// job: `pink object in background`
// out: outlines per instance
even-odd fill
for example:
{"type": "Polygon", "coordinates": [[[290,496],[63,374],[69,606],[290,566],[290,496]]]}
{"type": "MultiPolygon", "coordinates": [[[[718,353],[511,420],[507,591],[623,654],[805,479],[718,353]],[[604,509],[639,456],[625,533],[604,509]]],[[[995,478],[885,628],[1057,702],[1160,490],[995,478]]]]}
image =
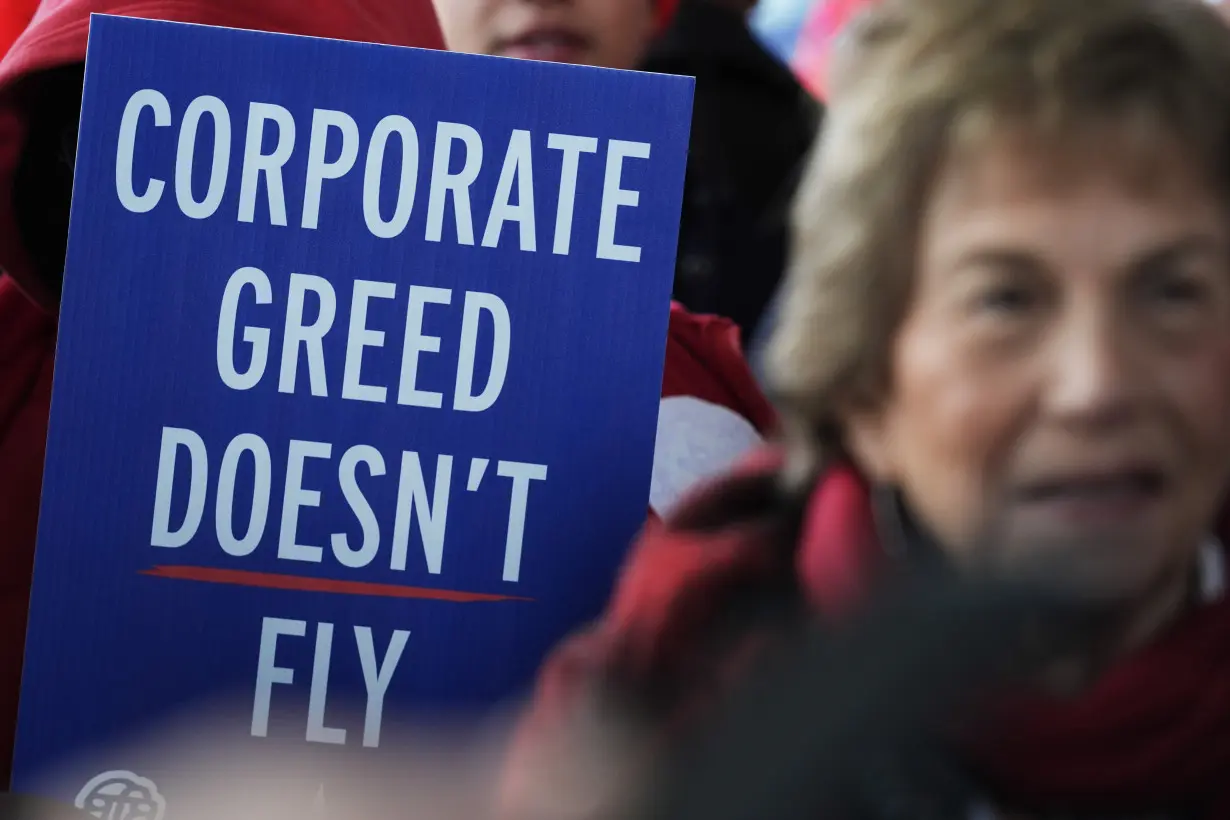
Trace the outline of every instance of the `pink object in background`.
{"type": "Polygon", "coordinates": [[[791,62],[793,68],[802,84],[812,93],[823,100],[827,90],[827,64],[833,44],[847,22],[856,14],[872,4],[875,0],[818,0],[812,9],[800,33],[791,62]]]}

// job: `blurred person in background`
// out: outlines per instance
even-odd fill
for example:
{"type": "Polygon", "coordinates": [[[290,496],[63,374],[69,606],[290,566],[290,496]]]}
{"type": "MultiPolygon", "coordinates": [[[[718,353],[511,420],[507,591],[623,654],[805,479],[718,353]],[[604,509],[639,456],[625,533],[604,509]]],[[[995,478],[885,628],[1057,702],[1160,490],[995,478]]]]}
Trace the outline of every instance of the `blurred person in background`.
{"type": "Polygon", "coordinates": [[[745,339],[753,338],[785,268],[789,204],[822,115],[819,103],[805,91],[789,68],[777,60],[753,35],[746,21],[754,0],[683,0],[670,25],[653,43],[639,66],[645,70],[696,77],[696,93],[674,297],[693,311],[727,316],[739,326],[745,339]]]}
{"type": "MultiPolygon", "coordinates": [[[[680,271],[692,264],[690,247],[710,260],[723,259],[724,280],[707,276],[705,287],[729,288],[730,305],[749,304],[732,289],[763,285],[759,270],[725,268],[732,257],[711,240],[719,238],[751,249],[749,223],[729,224],[730,208],[756,207],[755,198],[723,176],[730,161],[746,169],[758,161],[794,163],[782,153],[767,154],[726,128],[725,117],[744,120],[739,127],[745,131],[749,117],[734,112],[739,100],[771,106],[774,92],[755,76],[767,66],[797,105],[801,91],[787,71],[754,42],[744,20],[751,3],[736,0],[634,0],[434,0],[447,45],[460,52],[626,69],[639,67],[700,74],[681,230],[680,271]],[[756,69],[748,80],[740,71],[748,52],[756,69]],[[724,189],[720,197],[711,196],[713,184],[724,189]]],[[[775,427],[776,417],[744,359],[740,328],[718,304],[681,298],[682,273],[677,273],[675,296],[682,299],[671,307],[650,503],[650,520],[661,518],[696,483],[724,472],[750,451],[775,427]]],[[[779,121],[763,112],[756,115],[761,150],[794,138],[779,121]]],[[[769,175],[751,171],[746,178],[749,185],[763,185],[769,175]]],[[[798,136],[796,159],[810,138],[809,124],[806,137],[798,136]]],[[[755,252],[763,262],[772,254],[755,252]]]]}
{"type": "Polygon", "coordinates": [[[745,339],[751,336],[780,279],[784,265],[788,204],[804,157],[813,139],[820,115],[819,107],[793,76],[753,35],[746,20],[755,0],[435,0],[447,42],[453,50],[695,76],[697,84],[674,295],[689,311],[726,317],[734,322],[745,339]]]}
{"type": "Polygon", "coordinates": [[[104,13],[440,49],[444,46],[429,0],[348,0],[243,0],[44,0],[33,21],[0,62],[0,466],[0,788],[8,783],[31,576],[51,391],[58,305],[67,241],[75,152],[89,14],[104,13]]]}
{"type": "MultiPolygon", "coordinates": [[[[715,701],[800,620],[833,626],[855,616],[894,579],[1027,576],[1046,565],[1088,616],[1089,632],[1010,692],[985,691],[963,703],[968,715],[936,715],[928,740],[888,761],[854,758],[863,780],[847,784],[862,817],[1230,818],[1230,602],[1226,595],[1225,503],[1230,476],[1230,130],[1230,31],[1207,4],[1184,0],[885,0],[848,32],[821,141],[795,203],[793,252],[782,322],[773,341],[770,376],[783,413],[784,441],[688,502],[636,547],[604,620],[562,646],[545,668],[510,769],[505,798],[509,817],[622,817],[660,762],[702,732],[715,701]],[[640,728],[588,745],[593,722],[607,710],[636,717],[640,728]],[[944,803],[947,782],[968,782],[944,803]]],[[[786,731],[743,750],[769,767],[792,771],[802,761],[774,756],[804,742],[786,731]]],[[[740,773],[730,768],[722,793],[738,794],[740,773]]],[[[850,687],[833,711],[858,701],[850,687]]],[[[930,650],[901,642],[902,655],[930,650]]],[[[856,726],[845,736],[855,756],[856,726]]]]}

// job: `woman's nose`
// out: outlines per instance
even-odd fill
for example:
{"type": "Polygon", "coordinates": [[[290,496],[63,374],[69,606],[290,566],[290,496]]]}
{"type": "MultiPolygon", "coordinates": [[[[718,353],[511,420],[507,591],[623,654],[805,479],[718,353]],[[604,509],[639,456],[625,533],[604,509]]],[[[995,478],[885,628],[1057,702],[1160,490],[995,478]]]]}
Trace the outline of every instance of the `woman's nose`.
{"type": "Polygon", "coordinates": [[[1074,315],[1060,325],[1054,344],[1048,347],[1046,364],[1050,377],[1047,381],[1043,401],[1046,410],[1059,421],[1086,428],[1112,427],[1131,419],[1140,404],[1142,374],[1136,363],[1135,346],[1131,329],[1108,311],[1087,311],[1082,315],[1074,315]]]}

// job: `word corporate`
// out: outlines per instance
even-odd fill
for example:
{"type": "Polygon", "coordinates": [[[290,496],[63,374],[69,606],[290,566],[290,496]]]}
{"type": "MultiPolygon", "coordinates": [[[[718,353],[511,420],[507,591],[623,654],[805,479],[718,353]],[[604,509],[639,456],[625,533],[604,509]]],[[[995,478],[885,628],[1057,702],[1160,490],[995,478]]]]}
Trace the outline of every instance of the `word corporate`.
{"type": "MultiPolygon", "coordinates": [[[[258,194],[263,181],[270,225],[289,225],[283,170],[292,161],[305,163],[305,186],[297,223],[303,229],[316,230],[320,223],[322,196],[326,183],[354,173],[365,141],[361,211],[370,234],[381,239],[396,239],[406,231],[417,199],[420,161],[420,136],[412,120],[400,114],[387,114],[364,136],[355,118],[343,111],[317,108],[312,114],[306,152],[297,136],[301,128],[291,111],[275,103],[249,103],[240,169],[237,221],[255,222],[258,194]],[[382,207],[385,162],[400,162],[400,177],[390,216],[382,207]],[[337,157],[328,158],[333,133],[341,137],[337,157]],[[400,158],[395,154],[394,137],[400,144],[400,158]],[[273,149],[264,151],[271,132],[273,149]]],[[[183,215],[201,221],[217,214],[232,176],[232,113],[223,99],[203,94],[190,101],[180,116],[173,172],[175,201],[183,215]],[[194,189],[193,167],[203,143],[203,122],[208,118],[212,126],[212,159],[203,196],[194,189]]],[[[482,135],[464,122],[435,122],[424,240],[441,243],[450,199],[458,244],[474,246],[476,233],[470,191],[483,167],[485,151],[482,135]]],[[[481,238],[482,247],[497,248],[507,223],[517,225],[520,251],[538,252],[533,179],[535,147],[544,145],[530,130],[512,129],[506,142],[500,175],[481,238]]],[[[154,128],[170,128],[175,118],[168,97],[152,87],[133,92],[124,109],[117,140],[115,186],[121,204],[131,213],[149,213],[163,202],[167,181],[154,175],[139,183],[134,177],[134,160],[141,152],[141,141],[152,138],[143,127],[148,109],[154,128]]],[[[618,209],[638,207],[641,192],[621,188],[624,161],[650,159],[650,143],[610,139],[605,144],[605,168],[596,246],[597,259],[637,263],[641,257],[641,247],[616,242],[618,209]]],[[[599,153],[600,142],[596,137],[549,133],[544,147],[562,154],[551,253],[566,256],[571,251],[578,173],[582,155],[599,153]]]]}

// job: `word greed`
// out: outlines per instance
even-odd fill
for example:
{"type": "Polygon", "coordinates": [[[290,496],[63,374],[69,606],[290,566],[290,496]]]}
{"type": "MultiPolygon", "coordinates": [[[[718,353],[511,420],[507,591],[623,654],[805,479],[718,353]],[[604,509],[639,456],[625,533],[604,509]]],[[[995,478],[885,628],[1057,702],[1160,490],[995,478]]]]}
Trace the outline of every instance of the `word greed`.
{"type": "MultiPolygon", "coordinates": [[[[493,407],[503,388],[510,356],[511,322],[506,304],[491,293],[469,292],[465,293],[453,406],[454,411],[480,412],[493,407]],[[493,329],[490,370],[485,387],[476,396],[473,389],[480,323],[484,313],[490,317],[493,329]]],[[[337,311],[337,292],[329,280],[310,274],[292,273],[286,298],[284,330],[277,389],[283,393],[295,393],[300,358],[306,358],[310,391],[313,396],[328,396],[323,340],[333,327],[337,311]],[[315,318],[309,323],[304,320],[310,295],[316,306],[315,318]]],[[[242,339],[247,344],[248,362],[242,371],[235,363],[238,312],[248,290],[252,304],[265,305],[273,302],[273,287],[267,275],[258,268],[243,267],[231,275],[223,294],[219,316],[216,352],[219,377],[229,388],[242,391],[257,386],[265,374],[270,351],[271,329],[250,325],[243,328],[242,339]]],[[[387,402],[387,387],[361,383],[365,350],[384,347],[385,331],[368,328],[368,307],[373,300],[394,300],[398,294],[396,283],[356,279],[352,286],[341,394],[342,399],[380,403],[387,402]]],[[[418,388],[417,381],[421,353],[439,354],[442,338],[424,333],[423,325],[428,305],[445,306],[453,302],[451,289],[412,285],[406,289],[406,315],[397,404],[441,409],[443,394],[418,388]]]]}

